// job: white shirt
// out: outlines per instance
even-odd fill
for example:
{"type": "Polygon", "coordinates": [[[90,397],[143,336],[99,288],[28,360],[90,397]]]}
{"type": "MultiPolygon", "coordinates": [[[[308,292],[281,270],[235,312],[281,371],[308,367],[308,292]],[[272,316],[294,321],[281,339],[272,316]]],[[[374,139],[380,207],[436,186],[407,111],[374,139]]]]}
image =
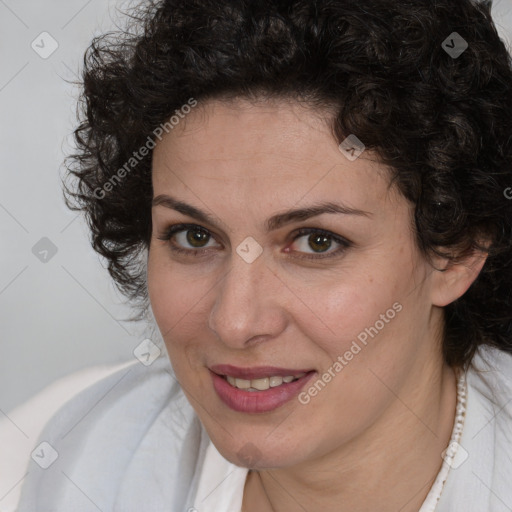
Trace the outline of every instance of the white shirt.
{"type": "MultiPolygon", "coordinates": [[[[240,512],[244,486],[248,471],[225,460],[215,448],[175,379],[166,355],[148,367],[136,362],[119,370],[77,394],[59,410],[45,426],[28,465],[28,475],[23,479],[18,512],[157,512],[240,512]]],[[[450,468],[445,462],[431,491],[420,512],[512,512],[512,356],[490,347],[481,347],[467,373],[467,396],[465,420],[455,463],[450,468]],[[446,478],[438,505],[434,487],[440,486],[446,478]]]]}

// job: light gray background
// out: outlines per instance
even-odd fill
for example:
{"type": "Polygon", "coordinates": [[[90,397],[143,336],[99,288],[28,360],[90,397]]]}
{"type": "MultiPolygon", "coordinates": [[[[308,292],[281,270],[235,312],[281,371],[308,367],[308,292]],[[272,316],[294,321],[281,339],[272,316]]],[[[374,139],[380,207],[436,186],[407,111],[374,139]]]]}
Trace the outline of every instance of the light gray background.
{"type": "MultiPolygon", "coordinates": [[[[63,158],[69,151],[71,142],[69,135],[74,128],[77,89],[64,80],[76,80],[84,52],[92,37],[114,27],[114,22],[120,19],[115,6],[126,8],[130,2],[115,0],[0,0],[0,326],[0,411],[6,413],[57,378],[91,365],[122,362],[133,358],[132,351],[145,337],[144,325],[122,322],[130,311],[114,288],[106,271],[89,245],[87,228],[81,218],[66,209],[62,200],[60,185],[63,158]],[[32,252],[33,245],[46,236],[57,248],[57,253],[44,264],[32,252]],[[58,43],[58,49],[45,60],[30,47],[34,39],[42,51],[50,49],[50,40],[38,36],[47,31],[58,43]]],[[[512,0],[495,0],[494,15],[502,36],[510,47],[512,28],[512,0]]]]}

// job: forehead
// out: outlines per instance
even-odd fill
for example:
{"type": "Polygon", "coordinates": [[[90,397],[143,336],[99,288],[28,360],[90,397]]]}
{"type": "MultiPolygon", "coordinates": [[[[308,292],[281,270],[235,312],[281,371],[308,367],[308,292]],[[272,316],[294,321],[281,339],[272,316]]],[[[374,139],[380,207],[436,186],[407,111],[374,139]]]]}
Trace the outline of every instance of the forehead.
{"type": "Polygon", "coordinates": [[[199,153],[190,153],[191,146],[200,149],[201,158],[245,158],[260,155],[265,150],[291,158],[295,155],[314,157],[321,155],[316,144],[304,146],[305,142],[328,138],[331,145],[337,144],[329,133],[328,122],[328,112],[315,109],[290,100],[267,100],[251,101],[240,98],[233,100],[211,100],[198,104],[189,114],[185,115],[173,129],[157,145],[156,153],[160,153],[163,147],[174,153],[176,158],[190,159],[199,153]]]}
{"type": "Polygon", "coordinates": [[[388,192],[389,170],[379,163],[374,153],[367,151],[351,162],[340,150],[330,128],[331,113],[288,100],[255,102],[238,99],[230,102],[215,100],[200,103],[157,143],[153,156],[153,181],[155,193],[161,193],[168,189],[177,190],[189,197],[194,194],[208,197],[212,195],[232,201],[239,200],[245,204],[262,195],[271,195],[275,201],[296,202],[307,197],[312,200],[336,200],[341,193],[347,200],[367,203],[378,198],[384,199],[388,192]]]}

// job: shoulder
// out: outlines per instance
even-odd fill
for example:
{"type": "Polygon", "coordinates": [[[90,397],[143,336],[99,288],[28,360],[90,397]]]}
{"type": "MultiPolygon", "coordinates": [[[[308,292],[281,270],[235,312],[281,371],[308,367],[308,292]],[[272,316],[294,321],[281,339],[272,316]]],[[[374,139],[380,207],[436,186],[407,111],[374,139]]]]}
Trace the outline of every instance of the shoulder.
{"type": "Polygon", "coordinates": [[[9,512],[15,510],[19,497],[21,485],[15,485],[20,483],[27,471],[31,453],[34,449],[43,429],[48,423],[53,415],[66,403],[85,389],[132,364],[132,360],[124,363],[109,365],[100,365],[83,369],[70,374],[56,380],[23,403],[7,413],[4,413],[0,419],[0,453],[2,453],[2,464],[0,464],[0,496],[4,497],[0,503],[2,512],[9,512]]]}
{"type": "Polygon", "coordinates": [[[487,398],[491,404],[503,406],[509,403],[512,397],[512,354],[490,346],[481,346],[472,360],[468,370],[468,376],[472,385],[476,390],[487,398]]]}
{"type": "Polygon", "coordinates": [[[75,394],[53,414],[42,430],[28,457],[27,474],[21,486],[20,511],[30,511],[35,505],[52,510],[81,510],[86,506],[79,501],[85,498],[78,493],[76,485],[86,489],[89,498],[105,505],[104,510],[112,509],[116,497],[113,491],[121,486],[133,460],[146,454],[145,444],[148,439],[159,442],[163,436],[166,440],[156,449],[176,454],[182,449],[186,436],[195,428],[196,438],[201,437],[193,412],[173,374],[168,358],[160,357],[152,365],[147,367],[137,361],[116,368],[75,394]],[[81,482],[73,486],[70,482],[81,482]]]}
{"type": "Polygon", "coordinates": [[[512,460],[510,456],[512,449],[512,355],[496,348],[485,345],[479,347],[466,371],[466,394],[463,400],[463,412],[461,420],[462,434],[458,443],[451,447],[456,453],[454,459],[443,463],[449,465],[447,478],[436,511],[441,512],[466,512],[470,510],[487,510],[491,511],[512,510],[512,488],[510,484],[510,474],[512,474],[512,460]]]}
{"type": "MultiPolygon", "coordinates": [[[[495,467],[497,472],[508,475],[512,474],[512,459],[509,455],[512,451],[512,354],[496,348],[487,346],[480,347],[472,362],[468,372],[468,387],[482,406],[479,413],[480,431],[474,435],[476,439],[486,436],[486,431],[493,430],[495,467]]],[[[507,485],[510,490],[510,498],[512,501],[512,488],[507,485]]]]}
{"type": "Polygon", "coordinates": [[[460,453],[459,460],[452,470],[447,482],[446,497],[450,512],[460,512],[474,505],[476,510],[504,510],[505,503],[509,510],[512,506],[512,488],[510,484],[510,474],[512,474],[512,460],[510,456],[512,449],[512,355],[502,350],[489,346],[481,346],[473,358],[466,373],[467,382],[466,413],[462,436],[458,450],[460,453]]]}

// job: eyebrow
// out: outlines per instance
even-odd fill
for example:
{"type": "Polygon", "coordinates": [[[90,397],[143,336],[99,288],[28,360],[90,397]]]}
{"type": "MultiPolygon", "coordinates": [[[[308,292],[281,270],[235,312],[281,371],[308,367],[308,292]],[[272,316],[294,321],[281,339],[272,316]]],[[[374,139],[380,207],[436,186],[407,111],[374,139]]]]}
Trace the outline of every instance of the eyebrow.
{"type": "MultiPolygon", "coordinates": [[[[371,217],[373,213],[362,210],[355,209],[339,203],[326,202],[303,208],[290,210],[286,212],[272,216],[266,222],[266,227],[267,231],[272,231],[278,229],[283,226],[298,221],[302,221],[324,214],[339,214],[371,217]]],[[[216,226],[216,221],[214,217],[206,212],[186,203],[177,200],[168,195],[158,195],[152,199],[152,207],[161,206],[171,209],[205,223],[216,226]]]]}

